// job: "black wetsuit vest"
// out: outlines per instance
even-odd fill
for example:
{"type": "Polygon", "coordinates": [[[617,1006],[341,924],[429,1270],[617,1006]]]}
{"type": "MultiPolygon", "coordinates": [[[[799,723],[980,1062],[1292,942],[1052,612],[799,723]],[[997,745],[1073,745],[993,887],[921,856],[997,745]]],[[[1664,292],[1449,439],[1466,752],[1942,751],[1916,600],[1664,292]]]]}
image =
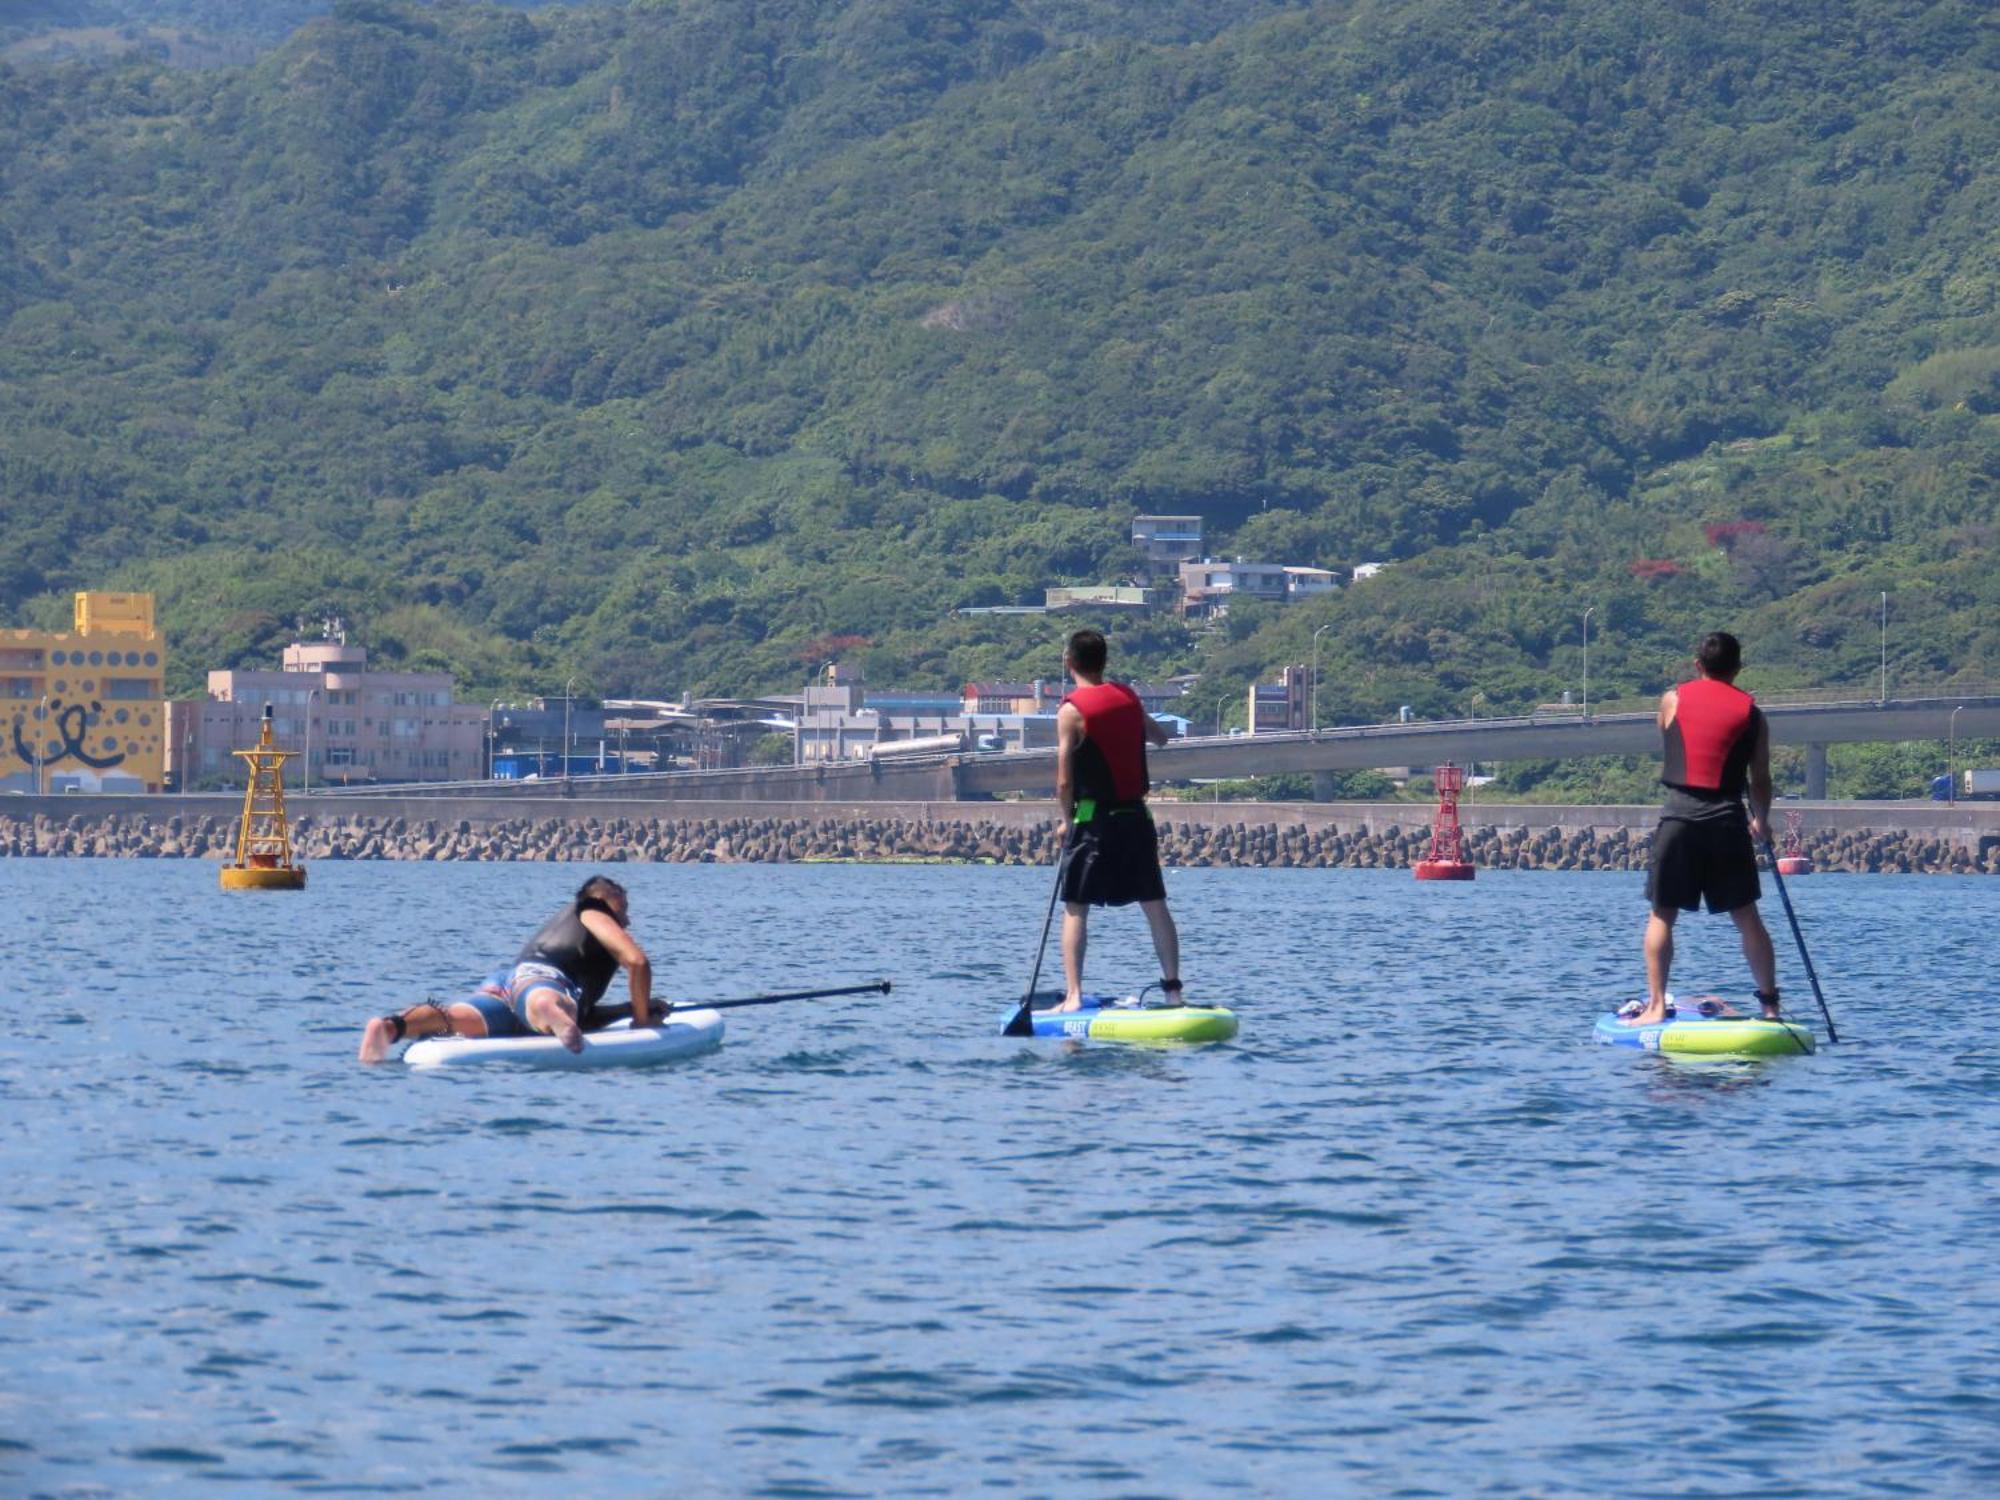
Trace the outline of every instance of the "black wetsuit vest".
{"type": "Polygon", "coordinates": [[[609,906],[599,899],[583,898],[570,903],[549,919],[528,941],[517,956],[516,962],[544,963],[558,969],[580,988],[582,1014],[587,1016],[605,992],[620,967],[616,959],[581,921],[582,911],[593,910],[611,915],[609,906]]]}

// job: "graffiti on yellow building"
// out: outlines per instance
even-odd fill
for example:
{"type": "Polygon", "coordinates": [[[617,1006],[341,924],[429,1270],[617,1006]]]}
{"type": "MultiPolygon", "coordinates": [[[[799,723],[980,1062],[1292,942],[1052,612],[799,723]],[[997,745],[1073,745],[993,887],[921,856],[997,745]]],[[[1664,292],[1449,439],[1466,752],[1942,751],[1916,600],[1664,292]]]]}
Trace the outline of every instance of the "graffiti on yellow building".
{"type": "Polygon", "coordinates": [[[75,629],[69,632],[0,629],[0,789],[20,791],[110,790],[159,791],[162,785],[165,737],[164,644],[154,624],[153,596],[147,594],[84,592],[75,595],[75,629]]]}

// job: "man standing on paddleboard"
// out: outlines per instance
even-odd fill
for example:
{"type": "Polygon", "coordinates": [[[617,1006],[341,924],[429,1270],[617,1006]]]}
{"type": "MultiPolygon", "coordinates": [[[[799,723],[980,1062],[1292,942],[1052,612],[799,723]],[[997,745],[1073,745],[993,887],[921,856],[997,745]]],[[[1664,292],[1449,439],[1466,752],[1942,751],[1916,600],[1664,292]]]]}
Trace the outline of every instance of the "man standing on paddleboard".
{"type": "Polygon", "coordinates": [[[1664,1022],[1676,917],[1706,902],[1710,914],[1727,913],[1736,924],[1764,1017],[1777,1020],[1780,1013],[1773,943],[1756,907],[1761,896],[1755,845],[1767,840],[1772,791],[1767,721],[1750,696],[1733,686],[1741,665],[1741,647],[1735,636],[1720,631],[1704,637],[1695,656],[1699,677],[1663,693],[1657,715],[1664,742],[1664,808],[1654,837],[1646,891],[1651,910],[1643,941],[1650,998],[1631,1024],[1664,1022]]]}
{"type": "Polygon", "coordinates": [[[629,899],[624,887],[607,876],[594,876],[527,941],[514,963],[493,973],[467,1000],[447,1005],[428,1002],[368,1022],[358,1056],[363,1063],[380,1062],[394,1042],[448,1033],[468,1038],[552,1035],[570,1052],[581,1052],[592,1012],[621,966],[627,972],[634,1028],[649,1026],[672,1007],[652,1000],[650,963],[643,949],[628,931],[629,899]]]}
{"type": "Polygon", "coordinates": [[[1092,905],[1122,906],[1138,901],[1147,919],[1161,970],[1160,986],[1170,1004],[1185,1004],[1180,974],[1177,930],[1167,907],[1155,828],[1144,801],[1148,786],[1145,745],[1166,745],[1170,733],[1147,713],[1130,687],[1103,679],[1109,651],[1103,634],[1086,628],[1071,635],[1063,664],[1078,685],[1058,707],[1056,797],[1069,831],[1061,889],[1065,912],[1061,939],[1067,991],[1059,1012],[1080,1009],[1089,911],[1092,905]]]}

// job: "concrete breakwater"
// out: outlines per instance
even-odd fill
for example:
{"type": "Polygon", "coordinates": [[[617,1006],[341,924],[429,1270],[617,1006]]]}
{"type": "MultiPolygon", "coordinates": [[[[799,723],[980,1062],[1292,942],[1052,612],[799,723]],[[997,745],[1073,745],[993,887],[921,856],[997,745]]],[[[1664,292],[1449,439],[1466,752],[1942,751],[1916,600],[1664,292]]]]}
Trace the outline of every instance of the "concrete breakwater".
{"type": "MultiPolygon", "coordinates": [[[[1053,863],[1060,830],[1054,819],[906,818],[543,816],[492,820],[316,815],[294,821],[294,842],[301,860],[541,860],[611,864],[630,862],[780,863],[816,860],[1053,863]]],[[[1158,816],[1163,860],[1174,867],[1406,868],[1429,852],[1429,831],[1420,824],[1361,820],[1349,824],[1266,821],[1186,821],[1164,807],[1158,816]]],[[[233,848],[238,821],[218,813],[0,816],[0,857],[225,858],[233,848]]],[[[2000,835],[1969,843],[1925,830],[1817,829],[1803,843],[1818,870],[1829,872],[2000,874],[2000,835]]],[[[1516,826],[1468,826],[1466,854],[1486,869],[1637,870],[1645,867],[1651,832],[1631,827],[1516,826]]]]}

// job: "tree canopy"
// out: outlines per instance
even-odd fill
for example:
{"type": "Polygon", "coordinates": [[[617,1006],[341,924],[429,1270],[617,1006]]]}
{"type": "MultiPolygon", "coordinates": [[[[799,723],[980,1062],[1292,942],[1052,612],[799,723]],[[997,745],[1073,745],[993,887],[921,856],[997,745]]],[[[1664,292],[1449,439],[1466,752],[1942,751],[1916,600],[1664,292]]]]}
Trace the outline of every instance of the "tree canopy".
{"type": "MultiPolygon", "coordinates": [[[[1200,513],[1218,551],[1289,563],[1391,566],[1333,598],[1197,630],[1163,619],[1115,627],[1114,648],[1133,671],[1201,670],[1201,712],[1240,719],[1243,686],[1319,649],[1326,721],[1523,708],[1579,686],[1585,608],[1593,700],[1658,690],[1706,628],[1736,629],[1760,688],[1872,682],[1885,591],[1895,679],[2000,678],[2000,20],[1976,1],[1363,0],[1306,7],[1269,0],[681,0],[549,9],[340,0],[249,65],[184,71],[151,58],[0,65],[0,614],[54,621],[77,586],[156,591],[183,691],[211,667],[270,660],[294,617],[344,613],[381,652],[448,665],[479,695],[586,675],[600,692],[737,692],[792,684],[835,637],[885,686],[1045,672],[1064,620],[952,614],[1129,573],[1134,512],[1200,513]]],[[[122,10],[113,0],[42,0],[80,24],[122,10]]],[[[191,23],[253,8],[180,0],[191,23]]]]}

